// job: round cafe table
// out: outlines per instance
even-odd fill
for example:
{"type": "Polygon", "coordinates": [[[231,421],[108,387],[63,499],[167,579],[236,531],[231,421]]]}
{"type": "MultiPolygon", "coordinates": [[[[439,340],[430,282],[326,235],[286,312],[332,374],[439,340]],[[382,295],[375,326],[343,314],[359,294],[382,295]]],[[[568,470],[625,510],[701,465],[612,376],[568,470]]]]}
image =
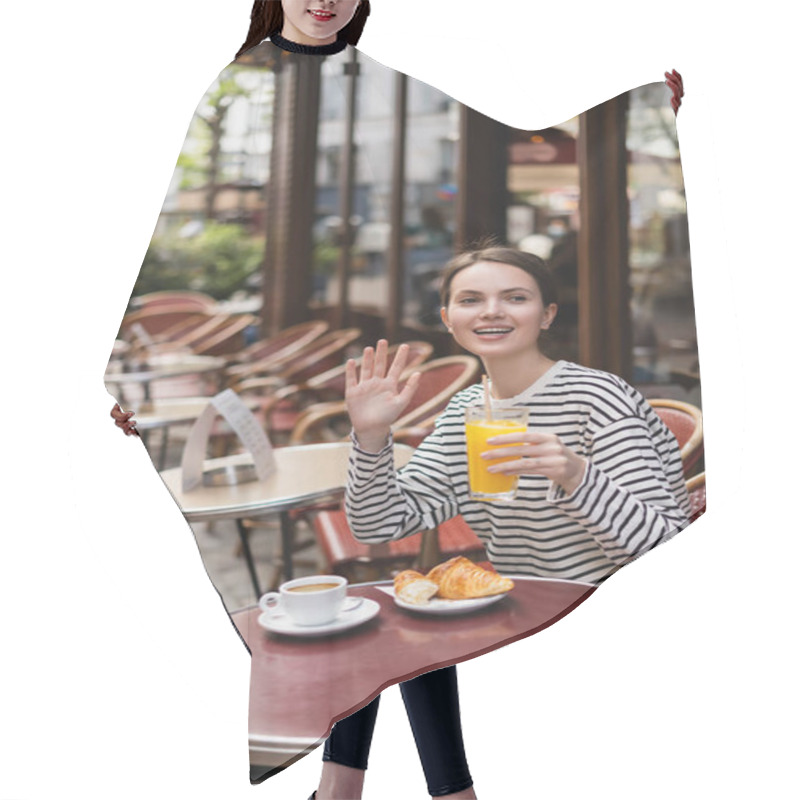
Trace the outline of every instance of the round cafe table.
{"type": "Polygon", "coordinates": [[[433,669],[453,665],[538,632],[560,619],[591,595],[596,586],[580,582],[511,576],[516,586],[501,601],[469,614],[456,616],[436,616],[407,611],[395,605],[390,582],[350,585],[349,594],[376,600],[381,609],[376,617],[359,627],[328,637],[304,638],[267,633],[257,622],[261,612],[257,606],[232,613],[232,619],[252,655],[249,720],[249,745],[251,766],[254,777],[280,770],[316,748],[329,734],[332,724],[365,705],[388,686],[433,669]]]}
{"type": "MultiPolygon", "coordinates": [[[[228,486],[200,486],[188,492],[182,490],[182,468],[164,470],[160,475],[188,522],[232,519],[236,521],[241,543],[256,597],[260,597],[262,593],[242,519],[259,518],[276,514],[280,516],[284,580],[292,579],[293,523],[290,511],[323,501],[340,499],[344,495],[351,444],[347,442],[337,442],[275,448],[276,471],[266,479],[228,486]]],[[[204,461],[204,471],[252,462],[249,453],[204,461]]],[[[394,447],[395,466],[399,468],[410,460],[414,448],[396,443],[394,447]]]]}

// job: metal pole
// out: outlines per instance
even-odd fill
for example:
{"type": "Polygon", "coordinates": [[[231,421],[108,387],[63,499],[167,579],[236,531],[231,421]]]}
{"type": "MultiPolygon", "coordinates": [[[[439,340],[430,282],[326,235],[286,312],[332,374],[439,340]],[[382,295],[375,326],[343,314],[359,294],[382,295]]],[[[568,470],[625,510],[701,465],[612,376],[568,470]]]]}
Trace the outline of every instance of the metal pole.
{"type": "Polygon", "coordinates": [[[355,135],[357,79],[359,68],[356,49],[352,48],[350,60],[345,66],[345,74],[348,78],[345,137],[344,141],[342,170],[340,184],[340,214],[341,218],[340,235],[341,248],[337,273],[340,290],[340,296],[336,319],[336,323],[339,328],[348,327],[350,314],[349,299],[349,281],[352,268],[352,255],[351,251],[353,238],[351,220],[353,209],[353,191],[355,167],[355,135]]]}
{"type": "Polygon", "coordinates": [[[389,290],[386,323],[388,341],[395,343],[399,340],[402,322],[404,299],[405,250],[404,245],[405,215],[405,188],[407,100],[407,75],[397,72],[395,78],[394,137],[390,216],[390,238],[387,269],[389,290]]]}

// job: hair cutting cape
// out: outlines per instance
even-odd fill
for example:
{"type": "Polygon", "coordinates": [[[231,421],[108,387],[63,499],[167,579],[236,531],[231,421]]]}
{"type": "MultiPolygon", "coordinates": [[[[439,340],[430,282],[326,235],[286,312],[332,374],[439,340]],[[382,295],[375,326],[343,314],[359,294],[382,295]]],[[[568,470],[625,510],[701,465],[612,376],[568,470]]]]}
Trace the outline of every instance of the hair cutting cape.
{"type": "MultiPolygon", "coordinates": [[[[661,82],[639,87],[546,130],[519,130],[487,117],[425,84],[394,72],[348,46],[335,54],[291,53],[266,40],[225,68],[204,96],[193,118],[109,364],[108,387],[125,408],[135,409],[146,447],[195,532],[208,572],[252,655],[249,744],[254,775],[284,767],[323,742],[332,725],[391,685],[429,669],[465,660],[540,630],[571,611],[619,566],[672,535],[704,508],[699,376],[691,284],[686,205],[670,90],[661,82]],[[434,532],[380,544],[355,542],[341,507],[348,457],[329,468],[324,448],[350,448],[340,366],[383,335],[393,344],[413,340],[426,364],[460,353],[439,321],[438,275],[453,254],[489,240],[540,255],[554,271],[559,289],[559,314],[546,348],[554,359],[620,376],[648,401],[677,437],[681,475],[691,490],[675,500],[685,517],[650,541],[652,521],[642,522],[643,548],[632,545],[600,578],[580,579],[579,554],[563,567],[557,536],[548,538],[548,506],[525,512],[524,526],[539,526],[535,564],[504,551],[502,518],[521,513],[511,501],[491,518],[497,532],[470,529],[463,515],[444,522],[431,511],[434,532]],[[392,574],[412,566],[428,567],[459,553],[520,576],[506,598],[469,613],[442,615],[398,608],[390,592],[392,574]],[[289,576],[342,573],[351,580],[350,592],[366,599],[340,629],[267,631],[257,595],[277,586],[289,576]],[[230,477],[218,469],[238,453],[239,462],[258,461],[261,472],[230,477]],[[295,460],[281,457],[281,448],[309,445],[295,460]],[[322,469],[334,469],[325,490],[313,483],[322,469]]],[[[408,447],[417,446],[458,387],[445,375],[436,386],[446,394],[409,422],[408,447]]],[[[632,462],[614,474],[619,485],[638,467],[622,436],[604,463],[632,462]]],[[[627,523],[624,504],[607,509],[611,528],[627,523]]],[[[548,406],[549,413],[573,413],[577,400],[548,406]]],[[[574,512],[590,528],[592,508],[574,512]]]]}

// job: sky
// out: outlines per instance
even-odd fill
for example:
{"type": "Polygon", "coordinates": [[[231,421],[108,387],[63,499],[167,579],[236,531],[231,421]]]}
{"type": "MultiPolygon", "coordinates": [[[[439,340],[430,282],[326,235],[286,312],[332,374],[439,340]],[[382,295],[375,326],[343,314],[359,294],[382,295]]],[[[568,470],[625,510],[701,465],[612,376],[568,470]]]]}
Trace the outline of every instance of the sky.
{"type": "MultiPolygon", "coordinates": [[[[548,127],[677,67],[687,87],[678,127],[688,206],[704,406],[709,513],[675,540],[621,571],[586,603],[547,631],[459,667],[465,739],[479,797],[628,798],[783,798],[797,793],[791,735],[797,711],[794,583],[798,550],[792,499],[797,470],[792,449],[797,261],[793,239],[797,161],[788,55],[790,27],[778,4],[585,2],[539,8],[532,0],[461,1],[377,0],[359,49],[508,124],[530,129],[548,127]]],[[[259,787],[249,786],[246,748],[249,661],[205,572],[191,533],[138,442],[121,435],[111,422],[102,374],[194,108],[243,40],[249,18],[249,1],[45,2],[4,9],[4,208],[2,324],[5,485],[0,560],[0,754],[0,800],[161,798],[306,798],[317,784],[318,751],[259,787]]],[[[364,798],[400,799],[427,796],[397,689],[385,691],[364,798]]]]}

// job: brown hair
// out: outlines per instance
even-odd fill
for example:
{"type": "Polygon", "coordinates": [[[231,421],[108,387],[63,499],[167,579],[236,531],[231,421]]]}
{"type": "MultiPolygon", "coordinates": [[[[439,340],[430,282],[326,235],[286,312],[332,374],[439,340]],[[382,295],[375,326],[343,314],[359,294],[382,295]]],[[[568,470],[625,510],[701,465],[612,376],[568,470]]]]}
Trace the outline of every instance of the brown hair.
{"type": "MultiPolygon", "coordinates": [[[[245,41],[237,53],[236,58],[266,39],[282,31],[284,21],[283,10],[280,0],[255,0],[251,12],[251,24],[245,41]]],[[[357,44],[371,10],[369,0],[361,0],[351,21],[338,33],[338,39],[344,39],[351,45],[357,44]]]]}
{"type": "Polygon", "coordinates": [[[452,282],[457,274],[468,267],[480,262],[487,262],[510,265],[521,269],[531,276],[538,286],[544,307],[557,302],[557,291],[555,282],[550,270],[542,259],[535,255],[509,247],[491,245],[464,252],[454,257],[446,266],[442,274],[440,290],[441,306],[448,307],[452,282]]]}

